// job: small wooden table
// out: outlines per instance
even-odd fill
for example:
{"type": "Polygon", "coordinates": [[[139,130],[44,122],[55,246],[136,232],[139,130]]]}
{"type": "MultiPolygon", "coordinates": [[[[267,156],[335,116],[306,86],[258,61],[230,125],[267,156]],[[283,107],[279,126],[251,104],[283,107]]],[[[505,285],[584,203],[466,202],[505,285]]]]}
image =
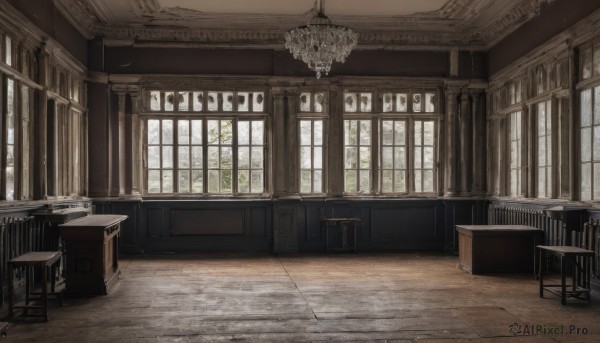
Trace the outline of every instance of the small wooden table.
{"type": "Polygon", "coordinates": [[[118,260],[118,246],[121,222],[127,219],[127,215],[90,215],[59,225],[61,237],[65,242],[67,261],[66,290],[66,296],[106,295],[117,281],[120,275],[118,260]]]}
{"type": "Polygon", "coordinates": [[[12,259],[8,262],[9,270],[9,317],[13,319],[14,313],[14,309],[22,309],[26,311],[21,315],[32,317],[41,317],[48,322],[48,294],[57,295],[61,301],[60,294],[55,293],[55,274],[54,269],[61,256],[61,251],[43,251],[41,252],[30,252],[12,259]],[[26,267],[25,276],[26,282],[25,301],[25,305],[19,306],[14,306],[14,268],[26,267]],[[28,270],[29,267],[40,267],[41,273],[41,293],[40,295],[41,305],[30,305],[30,293],[31,281],[29,278],[30,274],[28,270]],[[47,283],[48,283],[47,272],[48,267],[52,267],[51,276],[51,292],[48,292],[47,283]],[[31,314],[27,312],[30,310],[41,310],[42,314],[31,314]]]}
{"type": "Polygon", "coordinates": [[[336,251],[356,251],[357,246],[356,237],[357,237],[356,232],[357,224],[362,221],[358,218],[324,218],[320,220],[324,225],[325,229],[326,247],[327,252],[335,250],[336,251]],[[334,227],[339,229],[341,236],[341,247],[334,248],[330,248],[329,243],[329,231],[330,227],[334,227]],[[351,243],[347,241],[349,241],[351,235],[351,243]]]}
{"type": "Polygon", "coordinates": [[[542,241],[543,230],[534,227],[518,225],[457,225],[456,229],[458,233],[459,245],[459,267],[466,271],[476,274],[490,272],[530,272],[535,270],[535,246],[542,241]]]}
{"type": "Polygon", "coordinates": [[[546,246],[541,245],[537,246],[539,254],[539,283],[540,297],[543,297],[544,289],[561,297],[561,304],[565,306],[567,297],[571,297],[580,298],[583,294],[588,302],[591,300],[591,291],[590,282],[592,257],[594,257],[594,251],[584,249],[570,246],[546,246]],[[560,257],[560,264],[561,284],[544,284],[544,261],[545,253],[560,257]],[[567,264],[571,262],[571,272],[572,284],[568,288],[566,282],[567,264]],[[582,265],[577,261],[578,257],[582,257],[582,265]],[[559,292],[556,288],[560,288],[559,292]]]}

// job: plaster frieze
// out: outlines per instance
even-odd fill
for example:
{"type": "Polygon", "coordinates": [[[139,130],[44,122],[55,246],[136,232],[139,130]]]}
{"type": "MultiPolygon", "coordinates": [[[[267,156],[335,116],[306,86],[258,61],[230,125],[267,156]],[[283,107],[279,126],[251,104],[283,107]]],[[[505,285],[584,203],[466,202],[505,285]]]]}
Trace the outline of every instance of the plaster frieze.
{"type": "MultiPolygon", "coordinates": [[[[109,39],[127,39],[148,42],[182,42],[221,45],[267,47],[283,43],[283,33],[293,27],[304,24],[314,13],[314,8],[297,15],[236,14],[226,13],[209,13],[181,7],[161,7],[158,0],[129,0],[129,4],[136,16],[126,24],[111,22],[111,11],[99,0],[53,0],[57,7],[87,38],[99,35],[109,39]]],[[[329,15],[333,22],[353,28],[360,32],[359,49],[379,45],[387,46],[420,45],[425,46],[452,45],[489,47],[539,13],[541,8],[555,0],[507,0],[501,4],[493,0],[450,0],[438,10],[399,16],[367,16],[329,15]]]]}

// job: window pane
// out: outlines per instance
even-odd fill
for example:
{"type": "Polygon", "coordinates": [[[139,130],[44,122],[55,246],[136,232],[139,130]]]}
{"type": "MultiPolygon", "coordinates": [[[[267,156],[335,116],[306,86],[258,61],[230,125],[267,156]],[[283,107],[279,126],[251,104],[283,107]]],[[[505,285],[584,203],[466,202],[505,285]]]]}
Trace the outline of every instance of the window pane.
{"type": "Polygon", "coordinates": [[[370,168],[371,159],[370,148],[368,147],[360,147],[359,153],[360,155],[360,168],[362,169],[366,169],[370,168]]]}
{"type": "Polygon", "coordinates": [[[422,98],[421,94],[413,94],[412,98],[413,104],[413,112],[418,113],[418,112],[422,112],[422,98]]]}
{"type": "Polygon", "coordinates": [[[149,170],[148,173],[148,193],[160,193],[161,189],[160,188],[161,182],[160,171],[158,170],[149,170]]]}
{"type": "Polygon", "coordinates": [[[189,111],[189,92],[178,92],[178,110],[181,111],[189,111]]]}
{"type": "Polygon", "coordinates": [[[344,124],[345,128],[345,145],[356,145],[357,143],[357,121],[355,120],[345,120],[344,124]]]}
{"type": "Polygon", "coordinates": [[[232,190],[232,171],[230,170],[222,170],[221,173],[221,192],[226,193],[230,193],[232,190]]]}
{"type": "Polygon", "coordinates": [[[406,152],[404,147],[398,147],[394,149],[394,165],[396,169],[406,169],[406,152]]]}
{"type": "Polygon", "coordinates": [[[584,50],[581,57],[582,61],[582,79],[586,79],[592,76],[592,50],[593,49],[589,48],[585,50],[584,50]]]}
{"type": "Polygon", "coordinates": [[[190,166],[190,154],[189,156],[190,151],[188,146],[181,146],[178,148],[179,152],[178,157],[178,162],[179,168],[189,168],[190,166]]]}
{"type": "Polygon", "coordinates": [[[303,112],[310,112],[311,110],[311,93],[305,92],[306,93],[301,93],[300,98],[300,111],[303,112]]]}
{"type": "Polygon", "coordinates": [[[252,144],[255,145],[263,145],[264,143],[264,122],[262,121],[252,121],[252,144]]]}
{"type": "Polygon", "coordinates": [[[303,145],[311,145],[312,141],[312,132],[311,121],[307,120],[303,120],[301,121],[300,122],[300,144],[303,145]]]}
{"type": "Polygon", "coordinates": [[[425,106],[425,112],[429,112],[430,113],[435,112],[435,102],[436,100],[435,93],[425,93],[425,101],[426,99],[425,106]]]}
{"type": "Polygon", "coordinates": [[[423,135],[424,140],[423,144],[426,145],[433,145],[434,143],[434,122],[432,121],[427,121],[423,123],[424,129],[424,137],[423,135]]]}
{"type": "Polygon", "coordinates": [[[312,191],[311,186],[312,188],[312,175],[310,170],[301,170],[300,181],[300,192],[303,193],[311,193],[312,191]]]}
{"type": "MultiPolygon", "coordinates": [[[[219,168],[220,165],[219,160],[219,149],[220,148],[212,146],[208,147],[208,168],[214,169],[215,168],[219,168]]],[[[211,175],[209,173],[209,181],[210,179],[211,175]]]]}
{"type": "Polygon", "coordinates": [[[243,193],[250,193],[250,174],[248,170],[239,170],[238,173],[238,192],[243,193]]]}
{"type": "Polygon", "coordinates": [[[360,141],[360,145],[370,145],[371,137],[371,121],[361,120],[360,123],[360,138],[359,136],[360,141]]]}
{"type": "Polygon", "coordinates": [[[434,148],[432,147],[424,147],[424,157],[423,155],[424,168],[433,168],[434,160],[434,148]]]}
{"type": "Polygon", "coordinates": [[[405,134],[406,129],[406,125],[404,121],[395,121],[394,126],[394,144],[397,145],[405,145],[406,143],[406,132],[405,134]]]}
{"type": "Polygon", "coordinates": [[[406,172],[403,170],[395,170],[394,173],[394,191],[397,192],[406,192],[406,172]]]}
{"type": "Polygon", "coordinates": [[[359,191],[362,192],[370,192],[370,171],[368,170],[360,170],[360,180],[359,191]]]}
{"type": "Polygon", "coordinates": [[[382,144],[385,145],[393,145],[393,121],[382,121],[382,133],[381,131],[382,139],[382,144]]]}
{"type": "Polygon", "coordinates": [[[165,193],[172,193],[173,191],[173,171],[171,170],[163,170],[163,182],[162,192],[165,193]]]}
{"type": "Polygon", "coordinates": [[[591,195],[592,197],[592,183],[591,185],[592,177],[592,163],[584,163],[581,168],[581,200],[587,201],[592,200],[591,195]]]}
{"type": "Polygon", "coordinates": [[[545,168],[538,168],[538,197],[546,197],[545,189],[546,183],[545,184],[546,180],[545,168]]]}
{"type": "Polygon", "coordinates": [[[239,121],[238,124],[238,144],[243,145],[248,145],[250,140],[250,123],[247,121],[239,121]]]}
{"type": "Polygon", "coordinates": [[[162,149],[162,167],[165,168],[172,168],[173,166],[173,147],[171,146],[163,146],[162,149]]]}
{"type": "Polygon", "coordinates": [[[223,144],[232,144],[232,121],[230,120],[221,120],[221,130],[220,143],[223,144]]]}
{"type": "Polygon", "coordinates": [[[420,147],[415,147],[414,150],[414,168],[420,169],[423,167],[422,162],[422,148],[420,147]]]}
{"type": "Polygon", "coordinates": [[[261,147],[253,147],[251,151],[252,155],[251,156],[251,165],[252,169],[262,169],[263,167],[263,148],[261,147]]]}
{"type": "Polygon", "coordinates": [[[263,171],[261,170],[252,170],[251,175],[252,178],[251,183],[251,192],[254,193],[262,193],[264,190],[264,178],[263,171]]]}
{"type": "Polygon", "coordinates": [[[407,112],[407,111],[408,105],[407,107],[408,99],[407,101],[408,97],[407,94],[403,93],[399,93],[397,94],[396,95],[396,111],[399,112],[407,112]]]}
{"type": "MultiPolygon", "coordinates": [[[[393,169],[393,147],[383,147],[381,151],[382,153],[382,168],[387,169],[393,169]]],[[[390,184],[391,186],[391,182],[390,180],[390,184]]],[[[391,173],[390,176],[391,178],[391,173]]]]}
{"type": "Polygon", "coordinates": [[[200,193],[204,192],[203,187],[203,171],[201,170],[192,170],[192,192],[196,193],[200,193]]]}
{"type": "MultiPolygon", "coordinates": [[[[208,111],[218,111],[219,107],[218,106],[217,92],[208,92],[207,101],[207,107],[208,111]]],[[[210,174],[209,176],[209,181],[210,179],[210,174]]]]}
{"type": "Polygon", "coordinates": [[[314,137],[313,137],[315,146],[316,145],[323,145],[323,121],[321,120],[315,120],[313,121],[314,129],[314,137]]]}
{"type": "Polygon", "coordinates": [[[220,167],[223,168],[232,168],[232,162],[233,158],[232,153],[232,148],[230,147],[222,147],[221,150],[221,163],[220,167]]]}
{"type": "Polygon", "coordinates": [[[219,186],[220,182],[219,177],[219,171],[217,170],[208,170],[208,192],[213,193],[218,193],[220,189],[219,186]]]}
{"type": "Polygon", "coordinates": [[[346,170],[345,173],[345,191],[348,192],[357,192],[358,188],[357,187],[357,171],[355,170],[346,170]]]}
{"type": "Polygon", "coordinates": [[[202,168],[203,164],[203,160],[202,147],[195,146],[193,147],[192,148],[192,162],[191,167],[194,168],[202,168]]]}
{"type": "Polygon", "coordinates": [[[5,63],[10,66],[12,66],[12,41],[10,37],[9,36],[5,36],[5,63]]]}
{"type": "Polygon", "coordinates": [[[220,137],[219,128],[219,121],[217,120],[208,120],[207,125],[208,144],[211,145],[215,145],[219,143],[219,135],[220,137]]]}
{"type": "Polygon", "coordinates": [[[191,121],[192,131],[192,136],[191,143],[194,144],[203,144],[202,139],[202,121],[200,120],[193,120],[191,121]]]}
{"type": "Polygon", "coordinates": [[[383,170],[382,173],[382,181],[381,179],[382,185],[382,192],[386,193],[390,193],[394,191],[393,186],[393,171],[391,170],[383,170]]]}
{"type": "Polygon", "coordinates": [[[151,111],[159,111],[161,110],[160,97],[160,92],[158,91],[152,91],[150,94],[150,107],[151,111]]]}
{"type": "Polygon", "coordinates": [[[423,132],[422,125],[423,122],[421,121],[415,121],[414,124],[414,141],[416,145],[421,145],[423,144],[422,137],[423,132]]]}
{"type": "Polygon", "coordinates": [[[415,182],[414,180],[415,187],[415,191],[417,192],[421,192],[423,191],[422,180],[422,171],[420,170],[415,170],[414,172],[414,176],[415,182]]]}
{"type": "Polygon", "coordinates": [[[233,92],[223,92],[223,111],[233,111],[233,92]]]}
{"type": "Polygon", "coordinates": [[[189,192],[190,182],[190,178],[189,180],[190,175],[189,170],[180,170],[179,173],[179,192],[184,193],[189,192]]]}
{"type": "Polygon", "coordinates": [[[253,111],[256,112],[263,112],[264,110],[264,93],[260,92],[261,93],[254,93],[253,111]]]}
{"type": "Polygon", "coordinates": [[[432,192],[434,191],[433,184],[434,184],[433,179],[433,171],[431,170],[424,170],[423,173],[423,192],[432,192]]]}
{"type": "Polygon", "coordinates": [[[361,108],[361,112],[371,112],[372,104],[372,97],[371,93],[361,93],[360,96],[361,102],[360,100],[361,108]]]}
{"type": "Polygon", "coordinates": [[[358,100],[357,98],[357,94],[353,93],[347,93],[346,95],[345,93],[344,104],[344,111],[347,112],[356,112],[357,110],[357,104],[358,100]]]}
{"type": "Polygon", "coordinates": [[[203,105],[204,93],[202,92],[193,92],[193,111],[202,111],[203,109],[203,105]]]}
{"type": "Polygon", "coordinates": [[[581,158],[582,162],[587,162],[591,161],[592,157],[591,140],[592,142],[591,132],[591,128],[585,128],[581,130],[581,158]]]}
{"type": "Polygon", "coordinates": [[[250,167],[250,148],[248,147],[239,147],[238,150],[238,168],[243,169],[249,169],[250,167]]]}
{"type": "Polygon", "coordinates": [[[175,101],[175,97],[174,92],[165,92],[165,106],[164,110],[167,111],[173,111],[174,109],[175,101]]]}
{"type": "Polygon", "coordinates": [[[187,120],[178,120],[178,143],[181,144],[189,144],[189,121],[187,120]]]}
{"type": "Polygon", "coordinates": [[[313,174],[314,178],[314,181],[313,192],[317,193],[321,193],[323,192],[322,179],[322,170],[314,170],[313,174]]]}
{"type": "Polygon", "coordinates": [[[313,155],[314,153],[313,160],[313,168],[320,169],[322,168],[323,155],[322,154],[322,148],[320,147],[315,147],[313,150],[313,155]]]}
{"type": "Polygon", "coordinates": [[[591,125],[592,121],[592,99],[591,95],[592,89],[587,89],[581,92],[581,126],[583,127],[591,125]]]}
{"type": "Polygon", "coordinates": [[[237,95],[238,103],[238,111],[242,112],[246,112],[249,111],[249,101],[250,103],[249,97],[249,93],[247,92],[238,92],[238,97],[237,95]]]}
{"type": "Polygon", "coordinates": [[[173,144],[173,121],[171,120],[162,120],[162,144],[173,144]]]}
{"type": "Polygon", "coordinates": [[[151,168],[160,168],[160,147],[158,146],[149,146],[148,149],[148,167],[151,168]]]}
{"type": "MultiPolygon", "coordinates": [[[[383,95],[383,112],[392,112],[393,110],[393,97],[392,93],[386,93],[384,94],[383,95]]],[[[391,182],[390,184],[390,190],[391,188],[391,182]]]]}
{"type": "Polygon", "coordinates": [[[325,93],[316,93],[315,95],[314,108],[315,106],[314,110],[315,112],[320,113],[324,112],[325,102],[325,93]]]}

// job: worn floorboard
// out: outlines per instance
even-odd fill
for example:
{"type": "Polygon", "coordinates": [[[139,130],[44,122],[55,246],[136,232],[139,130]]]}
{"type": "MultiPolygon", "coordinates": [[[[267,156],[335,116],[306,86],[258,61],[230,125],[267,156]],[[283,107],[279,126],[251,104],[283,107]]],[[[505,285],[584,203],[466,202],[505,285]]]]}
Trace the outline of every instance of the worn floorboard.
{"type": "Polygon", "coordinates": [[[277,256],[258,254],[201,254],[121,256],[122,278],[110,295],[88,298],[66,299],[64,307],[51,306],[49,323],[32,320],[16,320],[11,323],[5,342],[124,342],[128,343],[199,342],[293,342],[300,341],[321,342],[338,341],[425,342],[438,343],[461,342],[600,342],[600,299],[594,297],[591,303],[571,299],[564,307],[558,298],[549,294],[544,298],[538,297],[538,284],[532,274],[506,274],[472,275],[456,268],[457,256],[420,253],[392,254],[346,254],[277,256]]]}

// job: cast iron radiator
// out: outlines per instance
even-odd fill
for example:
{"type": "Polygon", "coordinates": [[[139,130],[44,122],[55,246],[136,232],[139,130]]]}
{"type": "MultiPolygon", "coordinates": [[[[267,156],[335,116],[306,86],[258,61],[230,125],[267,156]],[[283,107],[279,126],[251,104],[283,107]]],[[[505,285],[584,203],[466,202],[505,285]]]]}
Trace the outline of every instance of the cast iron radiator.
{"type": "MultiPolygon", "coordinates": [[[[544,245],[565,245],[565,232],[562,221],[550,219],[542,209],[538,209],[525,207],[514,207],[494,206],[492,203],[489,208],[488,217],[491,225],[525,225],[538,228],[544,230],[544,245]]],[[[572,242],[577,242],[580,237],[573,237],[572,242]]],[[[576,236],[581,236],[581,233],[576,234],[576,236]]]]}
{"type": "Polygon", "coordinates": [[[600,220],[593,220],[593,219],[584,225],[584,227],[581,244],[578,246],[589,250],[593,250],[595,254],[594,259],[592,266],[592,276],[596,278],[600,278],[600,220]]]}

